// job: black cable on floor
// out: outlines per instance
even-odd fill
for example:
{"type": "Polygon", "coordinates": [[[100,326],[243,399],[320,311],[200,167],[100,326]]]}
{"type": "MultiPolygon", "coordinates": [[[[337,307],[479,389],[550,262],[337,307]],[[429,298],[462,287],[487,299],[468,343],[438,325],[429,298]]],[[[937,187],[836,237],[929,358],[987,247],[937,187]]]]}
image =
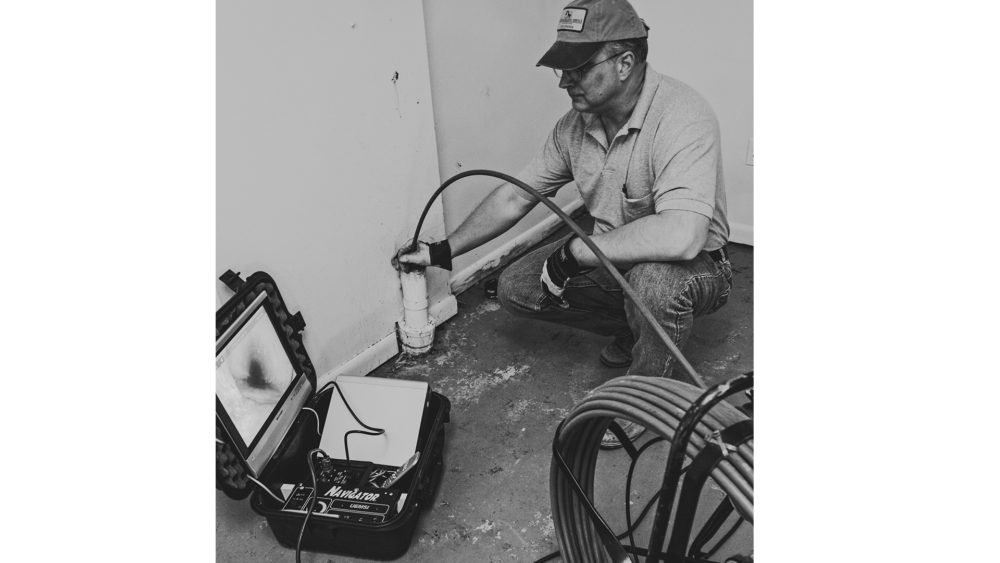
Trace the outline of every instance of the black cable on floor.
{"type": "Polygon", "coordinates": [[[312,490],[306,510],[306,514],[303,521],[298,538],[296,548],[296,563],[301,563],[301,550],[302,540],[310,517],[314,508],[318,493],[317,488],[318,486],[313,461],[314,455],[318,453],[325,456],[326,455],[321,449],[317,448],[310,451],[307,455],[307,464],[309,468],[311,477],[312,490]]]}

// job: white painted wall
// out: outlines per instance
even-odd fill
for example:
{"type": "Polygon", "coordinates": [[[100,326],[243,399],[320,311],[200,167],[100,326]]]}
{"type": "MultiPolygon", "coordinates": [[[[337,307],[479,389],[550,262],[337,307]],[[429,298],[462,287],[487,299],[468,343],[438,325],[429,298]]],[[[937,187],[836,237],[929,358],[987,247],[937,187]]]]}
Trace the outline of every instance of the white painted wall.
{"type": "Polygon", "coordinates": [[[753,2],[749,0],[631,0],[637,11],[651,28],[649,38],[650,51],[649,60],[657,70],[686,82],[707,98],[718,116],[723,137],[722,146],[731,237],[735,242],[752,244],[753,222],[753,167],[746,164],[748,142],[753,137],[753,2]]]}
{"type": "MultiPolygon", "coordinates": [[[[220,0],[217,4],[217,201],[216,276],[230,267],[247,275],[259,269],[274,275],[292,311],[301,310],[307,322],[305,342],[319,374],[327,373],[381,343],[377,358],[367,353],[368,363],[382,361],[395,352],[394,323],[402,316],[398,278],[388,262],[394,250],[411,232],[428,195],[440,184],[431,100],[423,11],[419,3],[406,1],[220,0]]],[[[431,303],[448,299],[447,276],[431,269],[431,303]]],[[[443,222],[440,204],[427,220],[426,233],[443,234],[443,222]]]]}
{"type": "MultiPolygon", "coordinates": [[[[533,66],[555,38],[555,23],[565,0],[519,0],[502,2],[478,0],[424,0],[441,178],[446,179],[463,170],[485,168],[516,175],[543,143],[555,122],[569,107],[568,98],[557,86],[557,79],[549,69],[533,66]]],[[[454,230],[484,196],[501,182],[476,176],[454,184],[444,195],[444,213],[447,230],[454,230]]],[[[540,205],[507,234],[455,260],[455,272],[459,272],[553,213],[540,205]]],[[[566,186],[554,201],[564,206],[578,197],[571,186],[566,186]]]]}
{"type": "MultiPolygon", "coordinates": [[[[471,168],[490,168],[515,175],[539,148],[557,119],[569,108],[568,98],[549,69],[533,66],[555,39],[555,24],[566,0],[520,0],[501,2],[486,0],[424,0],[441,179],[471,168]]],[[[735,242],[752,243],[753,211],[753,169],[745,164],[747,143],[753,131],[752,64],[752,2],[743,0],[634,0],[633,5],[651,27],[649,60],[656,70],[690,83],[710,101],[719,116],[722,133],[729,216],[735,242]]],[[[497,181],[473,178],[455,185],[443,198],[447,229],[454,230],[497,181]]],[[[504,236],[456,260],[456,272],[471,265],[552,213],[540,206],[504,236]]],[[[575,198],[573,186],[565,187],[557,200],[562,206],[575,198]]]]}
{"type": "MultiPolygon", "coordinates": [[[[515,175],[535,152],[569,102],[549,70],[533,66],[554,39],[555,20],[565,0],[491,2],[483,0],[424,0],[423,5],[408,1],[222,0],[217,5],[217,275],[229,267],[247,274],[262,268],[276,277],[292,310],[302,310],[307,320],[306,343],[320,374],[346,366],[361,372],[397,351],[391,334],[401,308],[397,279],[387,262],[394,249],[409,235],[426,199],[444,178],[471,168],[490,168],[515,175]]],[[[732,0],[635,0],[636,9],[652,25],[650,59],[657,69],[692,84],[713,103],[722,124],[729,208],[735,241],[752,242],[753,169],[744,164],[748,140],[752,135],[752,2],[732,0]]],[[[424,232],[434,238],[455,227],[497,182],[476,178],[455,185],[431,214],[424,232]]],[[[505,236],[455,261],[457,272],[522,236],[552,214],[541,206],[505,236]]],[[[430,269],[431,302],[450,312],[446,272],[430,269]]],[[[556,201],[565,208],[578,198],[568,186],[556,201]]]]}

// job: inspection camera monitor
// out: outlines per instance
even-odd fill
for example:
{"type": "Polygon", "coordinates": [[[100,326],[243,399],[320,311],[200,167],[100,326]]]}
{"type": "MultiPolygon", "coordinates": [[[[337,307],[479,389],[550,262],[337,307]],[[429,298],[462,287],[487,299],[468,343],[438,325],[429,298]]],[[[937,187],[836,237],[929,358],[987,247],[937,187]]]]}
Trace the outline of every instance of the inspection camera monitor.
{"type": "Polygon", "coordinates": [[[216,376],[217,418],[229,436],[232,443],[255,475],[259,475],[270,457],[277,449],[312,391],[312,387],[292,351],[287,340],[280,337],[281,329],[266,293],[261,293],[222,335],[217,342],[216,376]]]}

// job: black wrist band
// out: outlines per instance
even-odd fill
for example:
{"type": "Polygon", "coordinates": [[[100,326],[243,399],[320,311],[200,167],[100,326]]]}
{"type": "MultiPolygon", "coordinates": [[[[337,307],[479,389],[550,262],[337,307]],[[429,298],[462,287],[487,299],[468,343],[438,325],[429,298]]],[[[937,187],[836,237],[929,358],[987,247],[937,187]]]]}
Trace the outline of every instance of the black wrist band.
{"type": "Polygon", "coordinates": [[[561,246],[559,253],[559,260],[563,271],[567,278],[575,276],[580,273],[580,266],[577,260],[570,251],[570,245],[577,236],[572,236],[561,246]]]}
{"type": "Polygon", "coordinates": [[[452,255],[450,245],[447,239],[441,241],[428,244],[430,259],[430,265],[437,266],[450,271],[452,268],[452,255]]]}

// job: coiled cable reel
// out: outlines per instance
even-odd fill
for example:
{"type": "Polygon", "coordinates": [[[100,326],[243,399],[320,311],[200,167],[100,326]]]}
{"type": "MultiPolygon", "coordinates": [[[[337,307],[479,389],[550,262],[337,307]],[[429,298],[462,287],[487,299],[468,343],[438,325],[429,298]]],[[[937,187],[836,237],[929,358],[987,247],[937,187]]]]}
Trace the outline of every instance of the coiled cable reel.
{"type": "MultiPolygon", "coordinates": [[[[615,418],[640,424],[672,444],[660,500],[657,518],[665,525],[680,476],[680,466],[671,474],[671,457],[694,459],[707,446],[720,444],[719,437],[724,430],[749,419],[739,409],[720,400],[738,384],[743,390],[753,384],[751,374],[717,386],[707,393],[691,385],[675,380],[637,376],[616,377],[597,388],[574,408],[558,427],[553,445],[553,459],[550,470],[550,493],[556,536],[564,560],[584,563],[614,561],[631,561],[621,544],[593,506],[594,475],[601,437],[615,418]],[[678,437],[686,442],[684,452],[674,452],[678,437]],[[670,504],[665,515],[659,514],[664,502],[670,504]],[[666,492],[668,479],[673,481],[673,490],[666,492]],[[700,407],[704,409],[703,413],[692,412],[700,407]]],[[[711,470],[711,476],[726,494],[740,517],[753,524],[753,438],[738,444],[721,444],[726,452],[711,470]]],[[[647,553],[659,553],[659,547],[652,544],[647,553]]],[[[654,522],[653,542],[659,533],[654,522]]]]}

